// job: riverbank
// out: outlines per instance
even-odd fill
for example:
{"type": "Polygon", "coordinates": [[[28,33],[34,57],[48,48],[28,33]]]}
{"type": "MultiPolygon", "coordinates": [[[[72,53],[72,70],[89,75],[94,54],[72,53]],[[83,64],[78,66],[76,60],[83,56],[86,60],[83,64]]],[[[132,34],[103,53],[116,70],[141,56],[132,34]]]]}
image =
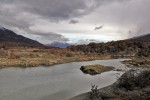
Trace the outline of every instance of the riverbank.
{"type": "Polygon", "coordinates": [[[90,92],[82,94],[71,99],[69,100],[149,100],[150,98],[150,79],[149,81],[150,75],[150,70],[146,69],[138,69],[134,70],[131,70],[122,75],[118,80],[118,81],[111,85],[103,88],[101,89],[93,88],[96,90],[93,90],[90,92]]]}
{"type": "Polygon", "coordinates": [[[150,68],[150,58],[141,58],[143,57],[140,58],[136,57],[130,60],[128,60],[122,61],[122,63],[130,67],[143,68],[150,68]]]}
{"type": "MultiPolygon", "coordinates": [[[[63,49],[55,48],[49,49],[33,48],[29,48],[15,47],[17,48],[1,49],[0,52],[0,68],[13,67],[29,67],[46,66],[52,66],[52,65],[65,63],[74,62],[87,61],[96,60],[111,59],[112,57],[112,55],[107,53],[105,54],[89,53],[85,53],[77,51],[72,51],[68,49],[63,49]]],[[[144,61],[142,63],[135,59],[134,62],[139,62],[134,65],[139,65],[143,63],[144,61]]],[[[131,61],[126,61],[123,63],[128,64],[131,62],[131,61]]],[[[147,60],[147,64],[150,64],[150,60],[147,60]]],[[[134,64],[133,61],[133,59],[131,64],[134,64]]],[[[144,64],[143,64],[144,66],[146,65],[144,64]]],[[[139,61],[141,61],[140,59],[139,61]]]]}
{"type": "Polygon", "coordinates": [[[13,49],[3,50],[2,55],[0,55],[0,68],[13,67],[36,67],[41,65],[44,66],[51,66],[57,64],[67,63],[72,62],[87,61],[96,60],[109,59],[110,57],[109,55],[105,55],[89,54],[85,54],[81,52],[75,52],[69,51],[65,49],[40,49],[34,48],[26,49],[16,48],[18,49],[13,49]]]}

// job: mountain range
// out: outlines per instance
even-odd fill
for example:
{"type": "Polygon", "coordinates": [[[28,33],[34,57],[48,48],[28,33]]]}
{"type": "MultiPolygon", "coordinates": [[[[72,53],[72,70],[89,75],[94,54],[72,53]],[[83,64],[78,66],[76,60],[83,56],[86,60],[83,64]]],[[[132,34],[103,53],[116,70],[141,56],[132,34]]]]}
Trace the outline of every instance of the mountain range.
{"type": "MultiPolygon", "coordinates": [[[[0,41],[1,45],[3,43],[7,44],[7,43],[11,44],[9,43],[17,44],[21,44],[31,46],[42,46],[44,45],[34,40],[28,38],[21,35],[19,35],[12,31],[8,29],[4,28],[0,28],[0,41]]],[[[53,42],[55,43],[47,44],[46,45],[46,46],[55,47],[62,48],[66,48],[70,45],[67,43],[53,42]]],[[[150,33],[145,35],[144,35],[131,38],[131,40],[139,40],[150,41],[150,33]]]]}
{"type": "Polygon", "coordinates": [[[61,48],[66,48],[71,44],[66,43],[56,42],[50,44],[46,44],[46,46],[54,47],[61,48]]]}

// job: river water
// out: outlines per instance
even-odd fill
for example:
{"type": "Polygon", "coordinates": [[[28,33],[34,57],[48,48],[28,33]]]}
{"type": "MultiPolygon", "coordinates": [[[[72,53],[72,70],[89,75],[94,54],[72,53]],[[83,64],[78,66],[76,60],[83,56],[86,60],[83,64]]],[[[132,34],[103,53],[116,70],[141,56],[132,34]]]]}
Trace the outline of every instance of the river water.
{"type": "Polygon", "coordinates": [[[83,65],[99,64],[108,66],[112,66],[118,69],[126,70],[126,66],[119,61],[122,61],[126,59],[111,59],[109,60],[97,60],[93,61],[77,62],[55,65],[51,67],[43,67],[43,66],[31,68],[18,68],[12,67],[8,68],[0,69],[0,100],[66,100],[72,97],[82,93],[90,91],[91,87],[91,84],[95,84],[99,86],[99,88],[110,85],[116,81],[118,77],[124,73],[123,71],[115,71],[115,70],[103,73],[98,75],[92,76],[85,74],[84,74],[80,71],[80,67],[83,65]]]}

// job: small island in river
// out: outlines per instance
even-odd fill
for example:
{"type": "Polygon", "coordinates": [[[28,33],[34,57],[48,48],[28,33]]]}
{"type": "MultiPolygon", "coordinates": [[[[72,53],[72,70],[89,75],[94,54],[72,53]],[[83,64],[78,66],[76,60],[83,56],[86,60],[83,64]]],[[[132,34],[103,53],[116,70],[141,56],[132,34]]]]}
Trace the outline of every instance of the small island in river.
{"type": "Polygon", "coordinates": [[[105,66],[97,64],[95,65],[91,65],[81,66],[80,70],[84,73],[87,74],[93,75],[100,74],[103,72],[109,71],[115,68],[113,67],[105,66]]]}

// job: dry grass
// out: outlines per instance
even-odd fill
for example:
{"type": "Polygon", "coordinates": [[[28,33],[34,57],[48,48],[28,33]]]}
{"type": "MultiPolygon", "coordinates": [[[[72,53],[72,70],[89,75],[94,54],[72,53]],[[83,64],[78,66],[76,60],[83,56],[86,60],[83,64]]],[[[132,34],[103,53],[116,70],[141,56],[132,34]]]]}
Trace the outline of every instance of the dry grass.
{"type": "Polygon", "coordinates": [[[0,60],[0,67],[21,66],[28,67],[32,67],[42,65],[50,65],[62,63],[77,61],[82,61],[91,60],[102,59],[102,57],[95,55],[86,55],[81,52],[75,52],[65,49],[59,49],[55,48],[51,49],[47,49],[31,48],[10,48],[12,49],[2,50],[1,49],[0,60]]]}

